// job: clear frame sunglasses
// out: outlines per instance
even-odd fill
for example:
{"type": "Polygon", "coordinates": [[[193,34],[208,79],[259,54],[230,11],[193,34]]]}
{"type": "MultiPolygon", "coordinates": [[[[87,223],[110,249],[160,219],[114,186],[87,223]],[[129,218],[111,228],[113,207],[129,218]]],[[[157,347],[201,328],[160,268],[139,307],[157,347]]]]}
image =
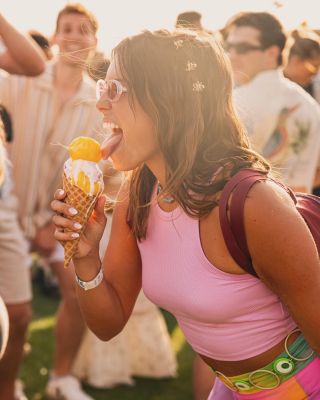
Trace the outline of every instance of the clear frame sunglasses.
{"type": "Polygon", "coordinates": [[[124,87],[120,81],[116,80],[103,80],[101,79],[96,82],[96,96],[97,100],[101,100],[99,99],[104,96],[106,100],[110,101],[111,102],[117,102],[120,98],[122,94],[127,92],[127,88],[124,87]]]}

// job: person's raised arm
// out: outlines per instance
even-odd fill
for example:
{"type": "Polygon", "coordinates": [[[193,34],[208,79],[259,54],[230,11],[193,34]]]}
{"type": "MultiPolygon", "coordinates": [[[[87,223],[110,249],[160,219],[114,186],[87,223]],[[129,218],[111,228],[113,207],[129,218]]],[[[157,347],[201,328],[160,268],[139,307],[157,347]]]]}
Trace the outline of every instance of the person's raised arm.
{"type": "MultiPolygon", "coordinates": [[[[123,329],[131,313],[141,287],[141,260],[136,240],[127,223],[128,194],[126,184],[120,191],[114,213],[110,237],[103,263],[103,281],[93,289],[87,291],[77,286],[77,293],[81,309],[87,324],[92,331],[102,340],[109,340],[123,329]]],[[[77,276],[83,281],[87,282],[92,280],[98,275],[101,264],[99,253],[99,243],[102,236],[106,221],[104,213],[104,197],[99,198],[93,214],[80,238],[77,253],[73,260],[77,276]]],[[[56,212],[63,215],[56,215],[53,220],[57,228],[55,235],[56,239],[62,241],[72,239],[72,233],[76,232],[72,221],[66,217],[70,214],[68,205],[58,200],[64,197],[56,193],[55,199],[52,204],[52,209],[56,212]],[[67,227],[73,232],[63,233],[61,229],[67,227]]]]}
{"type": "Polygon", "coordinates": [[[309,229],[297,210],[288,194],[272,183],[259,183],[253,187],[245,205],[244,215],[246,232],[249,249],[255,269],[259,276],[270,289],[275,292],[286,306],[312,348],[320,354],[320,296],[320,264],[318,252],[309,229]]]}
{"type": "Polygon", "coordinates": [[[36,76],[44,71],[45,65],[44,55],[39,47],[31,38],[28,38],[22,34],[17,30],[0,14],[0,37],[5,45],[6,49],[0,56],[0,67],[10,73],[14,74],[32,76],[36,76]]]}

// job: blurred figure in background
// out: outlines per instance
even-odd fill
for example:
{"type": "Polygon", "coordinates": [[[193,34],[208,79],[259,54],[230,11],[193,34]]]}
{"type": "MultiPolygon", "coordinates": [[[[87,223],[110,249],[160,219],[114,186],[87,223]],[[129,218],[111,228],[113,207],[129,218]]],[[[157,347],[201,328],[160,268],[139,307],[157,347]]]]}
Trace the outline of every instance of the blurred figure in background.
{"type": "Polygon", "coordinates": [[[34,76],[38,75],[43,72],[45,66],[42,54],[36,45],[31,39],[17,31],[4,17],[4,16],[0,14],[0,68],[12,74],[17,74],[21,75],[34,76]]]}
{"type": "MultiPolygon", "coordinates": [[[[316,33],[309,31],[300,31],[296,30],[291,33],[289,40],[289,43],[291,40],[291,45],[289,49],[288,60],[283,70],[284,76],[303,87],[312,97],[315,97],[314,78],[318,74],[320,63],[320,46],[319,37],[316,33]]],[[[319,97],[318,102],[320,101],[319,97]]]]}
{"type": "Polygon", "coordinates": [[[219,32],[214,32],[203,27],[202,20],[202,14],[196,11],[188,11],[180,13],[177,17],[175,24],[175,28],[179,29],[184,29],[193,30],[195,31],[199,34],[203,33],[204,34],[211,35],[217,37],[220,41],[220,37],[218,33],[219,32]]]}
{"type": "MultiPolygon", "coordinates": [[[[284,69],[284,75],[289,79],[295,82],[305,89],[311,96],[315,98],[318,103],[320,103],[320,77],[319,73],[320,59],[320,38],[314,31],[301,31],[295,30],[291,35],[292,44],[289,51],[288,62],[284,69]]],[[[314,184],[313,193],[320,196],[320,157],[314,184]]]]}
{"type": "Polygon", "coordinates": [[[30,30],[28,33],[32,38],[38,45],[44,53],[47,60],[51,60],[53,57],[50,44],[48,38],[44,35],[38,31],[34,30],[30,30]]]}
{"type": "Polygon", "coordinates": [[[204,29],[201,21],[202,17],[201,13],[200,13],[196,11],[188,11],[180,13],[177,17],[175,27],[178,28],[182,28],[200,31],[204,29]]]}
{"type": "MultiPolygon", "coordinates": [[[[71,376],[71,368],[84,332],[84,324],[75,295],[74,273],[72,268],[65,270],[63,266],[63,248],[53,237],[53,226],[51,220],[50,203],[53,191],[61,183],[62,166],[68,154],[63,146],[57,147],[52,144],[62,144],[66,146],[77,136],[97,136],[101,119],[95,107],[95,83],[86,75],[86,62],[96,46],[97,21],[93,14],[79,4],[67,4],[58,14],[55,32],[51,42],[59,47],[59,53],[56,60],[48,63],[45,71],[39,78],[29,79],[22,77],[5,76],[0,81],[0,99],[11,115],[15,138],[9,150],[13,166],[14,193],[19,202],[18,215],[21,226],[30,246],[30,250],[36,251],[48,264],[57,276],[62,299],[59,307],[55,329],[55,345],[53,367],[46,391],[51,398],[63,398],[67,400],[87,400],[92,399],[83,392],[77,379],[71,376]]],[[[28,250],[21,246],[23,253],[23,263],[27,263],[28,250]]],[[[7,261],[7,268],[11,268],[12,262],[7,261]]]]}
{"type": "Polygon", "coordinates": [[[316,172],[320,146],[320,114],[319,107],[313,98],[296,84],[284,78],[281,68],[283,60],[282,55],[286,42],[286,36],[280,23],[273,15],[266,12],[244,12],[234,16],[225,27],[226,36],[225,47],[231,62],[236,83],[235,96],[238,110],[248,130],[248,134],[255,149],[272,163],[277,170],[283,181],[295,191],[311,192],[316,172]]]}
{"type": "MultiPolygon", "coordinates": [[[[1,138],[1,167],[0,212],[0,271],[1,275],[0,286],[0,295],[4,301],[9,317],[9,336],[7,337],[8,321],[2,304],[1,328],[5,328],[1,334],[1,352],[3,357],[0,363],[0,398],[8,400],[26,400],[20,383],[17,379],[22,359],[24,343],[28,325],[31,319],[31,288],[25,251],[25,242],[17,218],[17,212],[16,203],[9,193],[11,186],[9,166],[7,162],[3,143],[6,139],[12,139],[12,129],[8,112],[1,105],[1,115],[3,119],[1,138]],[[3,355],[7,338],[8,344],[3,355]]],[[[32,40],[18,31],[0,14],[0,37],[1,41],[0,56],[0,68],[12,74],[22,74],[34,77],[44,71],[45,65],[42,53],[32,40]]],[[[0,88],[0,98],[2,95],[2,88],[0,88]]]]}
{"type": "MultiPolygon", "coordinates": [[[[36,281],[43,294],[57,298],[61,297],[60,296],[59,291],[59,284],[56,276],[50,267],[46,262],[41,262],[42,259],[36,258],[35,267],[35,271],[32,271],[32,282],[35,283],[36,281]]],[[[49,61],[53,58],[53,54],[51,49],[51,45],[48,38],[45,35],[38,31],[33,29],[28,31],[29,36],[36,42],[43,52],[47,61],[49,61]]]]}

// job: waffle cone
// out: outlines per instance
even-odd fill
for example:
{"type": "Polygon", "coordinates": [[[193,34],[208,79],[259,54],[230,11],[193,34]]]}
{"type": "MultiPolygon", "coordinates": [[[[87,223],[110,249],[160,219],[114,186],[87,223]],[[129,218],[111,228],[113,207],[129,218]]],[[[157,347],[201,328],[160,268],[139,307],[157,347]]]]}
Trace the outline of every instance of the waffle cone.
{"type": "MultiPolygon", "coordinates": [[[[78,213],[74,216],[72,218],[75,222],[79,222],[82,226],[81,232],[79,230],[80,236],[93,210],[97,199],[101,193],[95,195],[87,194],[83,190],[76,186],[71,183],[70,179],[64,174],[63,177],[63,188],[66,194],[65,203],[77,209],[78,213]]],[[[78,241],[79,243],[80,238],[70,241],[64,242],[64,268],[68,267],[69,264],[77,249],[78,241]]]]}

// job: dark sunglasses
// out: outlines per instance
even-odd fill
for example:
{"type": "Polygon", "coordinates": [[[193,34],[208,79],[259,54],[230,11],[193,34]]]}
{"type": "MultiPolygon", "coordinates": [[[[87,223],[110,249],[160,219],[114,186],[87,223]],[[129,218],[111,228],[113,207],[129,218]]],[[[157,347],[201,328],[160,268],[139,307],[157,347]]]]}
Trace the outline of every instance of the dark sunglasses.
{"type": "Polygon", "coordinates": [[[241,54],[245,54],[252,51],[264,50],[264,47],[244,42],[235,43],[225,42],[224,47],[225,51],[229,52],[233,49],[236,53],[241,54]]]}

